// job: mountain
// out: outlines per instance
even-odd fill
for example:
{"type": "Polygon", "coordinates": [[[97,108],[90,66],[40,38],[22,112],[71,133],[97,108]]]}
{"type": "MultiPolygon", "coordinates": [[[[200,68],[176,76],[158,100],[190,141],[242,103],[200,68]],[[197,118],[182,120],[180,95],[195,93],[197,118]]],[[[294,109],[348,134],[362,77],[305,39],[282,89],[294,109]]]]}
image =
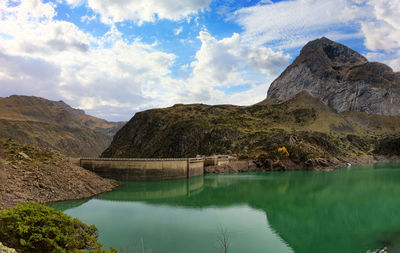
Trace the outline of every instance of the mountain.
{"type": "Polygon", "coordinates": [[[21,143],[38,145],[38,146],[51,148],[69,156],[97,156],[110,144],[113,134],[126,122],[111,122],[88,115],[82,110],[72,108],[62,101],[53,101],[42,98],[30,96],[18,96],[14,95],[9,97],[0,98],[0,137],[7,138],[11,138],[21,143]]]}
{"type": "Polygon", "coordinates": [[[318,160],[319,158],[368,157],[380,155],[400,155],[400,131],[398,73],[394,73],[388,66],[378,63],[370,63],[362,56],[355,51],[322,37],[307,44],[296,59],[272,84],[266,100],[251,106],[219,105],[212,106],[203,104],[177,105],[167,108],[154,109],[136,113],[133,118],[116,133],[110,146],[102,153],[101,157],[192,157],[198,155],[231,154],[244,159],[269,159],[275,161],[282,159],[288,155],[289,160],[304,167],[313,166],[317,163],[325,163],[332,160],[318,160]],[[284,145],[288,152],[283,154],[278,149],[284,145]]]}
{"type": "Polygon", "coordinates": [[[271,85],[268,91],[267,100],[284,101],[292,97],[301,91],[307,91],[313,96],[318,98],[325,104],[339,112],[356,111],[385,115],[400,116],[400,72],[394,72],[391,68],[384,64],[376,62],[368,62],[367,59],[355,51],[339,43],[335,42],[323,37],[308,43],[304,46],[299,55],[271,85]]]}
{"type": "Polygon", "coordinates": [[[251,106],[218,105],[214,106],[200,104],[186,105],[177,105],[169,108],[155,109],[137,113],[114,137],[110,146],[103,152],[102,157],[193,157],[199,154],[203,155],[222,154],[235,154],[240,158],[255,158],[261,156],[273,158],[277,156],[277,149],[282,146],[286,147],[294,160],[304,161],[310,158],[336,156],[347,156],[370,155],[378,148],[374,138],[378,136],[395,135],[400,127],[400,117],[369,114],[362,112],[352,112],[340,114],[305,92],[301,92],[292,98],[280,104],[259,104],[251,106]]]}

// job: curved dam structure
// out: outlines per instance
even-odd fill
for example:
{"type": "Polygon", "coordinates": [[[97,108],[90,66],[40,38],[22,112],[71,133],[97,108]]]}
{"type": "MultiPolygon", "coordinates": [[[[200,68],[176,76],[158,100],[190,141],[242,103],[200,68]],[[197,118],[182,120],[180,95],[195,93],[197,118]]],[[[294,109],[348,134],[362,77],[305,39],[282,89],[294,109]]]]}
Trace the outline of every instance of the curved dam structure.
{"type": "Polygon", "coordinates": [[[166,158],[162,159],[132,158],[80,158],[80,166],[97,174],[103,177],[124,181],[139,181],[164,180],[186,178],[203,175],[204,171],[204,159],[198,158],[166,158]]]}

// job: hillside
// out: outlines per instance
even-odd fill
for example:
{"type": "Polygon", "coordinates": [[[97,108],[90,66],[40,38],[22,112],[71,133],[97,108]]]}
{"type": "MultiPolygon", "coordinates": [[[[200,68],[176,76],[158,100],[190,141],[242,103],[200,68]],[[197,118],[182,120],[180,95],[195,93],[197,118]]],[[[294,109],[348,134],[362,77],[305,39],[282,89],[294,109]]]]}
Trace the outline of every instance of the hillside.
{"type": "Polygon", "coordinates": [[[97,156],[108,146],[111,141],[113,134],[126,122],[110,122],[91,116],[85,114],[83,110],[75,109],[61,101],[52,101],[37,97],[25,96],[14,96],[0,98],[0,137],[7,138],[11,138],[21,143],[31,144],[54,149],[66,155],[73,156],[97,156]]]}
{"type": "Polygon", "coordinates": [[[249,157],[254,158],[261,156],[272,158],[277,156],[276,149],[282,146],[286,146],[293,159],[304,161],[311,158],[321,157],[370,155],[377,152],[379,143],[375,141],[389,135],[396,135],[400,125],[400,117],[367,114],[363,112],[351,112],[344,114],[340,114],[304,92],[285,102],[278,104],[260,104],[247,107],[228,105],[209,106],[200,104],[188,105],[178,105],[168,108],[150,110],[138,113],[116,134],[111,145],[103,152],[102,157],[193,157],[199,154],[205,155],[220,154],[235,154],[243,158],[249,157]]]}
{"type": "Polygon", "coordinates": [[[19,203],[23,203],[27,201],[35,201],[41,203],[45,203],[64,200],[87,198],[105,191],[109,191],[120,185],[118,182],[108,179],[104,179],[91,172],[70,163],[64,156],[57,152],[47,148],[42,148],[32,145],[23,145],[11,140],[0,138],[0,208],[7,208],[19,203]]]}
{"type": "MultiPolygon", "coordinates": [[[[325,101],[312,92],[319,88],[297,86],[298,90],[289,96],[281,99],[277,94],[285,94],[285,89],[293,83],[289,82],[285,86],[282,80],[287,80],[286,73],[300,61],[318,61],[319,57],[307,58],[309,51],[306,46],[300,55],[277,80],[281,80],[282,88],[275,80],[268,93],[270,98],[252,106],[219,105],[211,106],[202,104],[178,105],[169,108],[153,109],[137,113],[114,137],[110,146],[102,153],[102,157],[192,157],[197,155],[232,154],[242,158],[259,158],[277,160],[284,158],[277,148],[285,146],[289,154],[289,159],[295,163],[304,165],[309,159],[355,157],[370,157],[380,155],[400,155],[400,119],[397,115],[399,103],[395,98],[390,101],[394,106],[380,106],[389,103],[383,95],[381,104],[377,103],[374,97],[362,104],[353,103],[354,107],[339,110],[331,100],[325,101]]],[[[366,63],[366,59],[353,50],[340,46],[339,50],[332,48],[334,57],[337,61],[342,61],[343,67],[366,63]]],[[[372,72],[371,76],[367,78],[372,88],[391,92],[399,86],[395,83],[388,83],[372,72]],[[383,82],[372,83],[375,77],[383,82]]],[[[333,83],[330,72],[320,67],[317,72],[330,82],[316,85],[337,94],[341,93],[335,90],[336,85],[345,85],[339,80],[333,83]]],[[[324,38],[316,41],[317,45],[332,42],[324,38]]],[[[317,68],[323,63],[315,62],[307,63],[317,68]]],[[[365,100],[360,91],[358,102],[365,100]]],[[[383,74],[391,76],[390,71],[383,74]]]]}

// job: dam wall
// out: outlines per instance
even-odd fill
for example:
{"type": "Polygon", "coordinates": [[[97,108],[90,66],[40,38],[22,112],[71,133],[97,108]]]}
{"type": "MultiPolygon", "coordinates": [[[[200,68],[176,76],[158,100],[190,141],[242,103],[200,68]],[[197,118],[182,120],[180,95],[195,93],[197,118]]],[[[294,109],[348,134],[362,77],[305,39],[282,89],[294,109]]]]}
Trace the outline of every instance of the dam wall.
{"type": "Polygon", "coordinates": [[[80,166],[103,177],[123,181],[139,181],[164,180],[186,178],[203,175],[204,171],[204,160],[197,158],[175,158],[157,159],[135,158],[80,158],[80,166]]]}

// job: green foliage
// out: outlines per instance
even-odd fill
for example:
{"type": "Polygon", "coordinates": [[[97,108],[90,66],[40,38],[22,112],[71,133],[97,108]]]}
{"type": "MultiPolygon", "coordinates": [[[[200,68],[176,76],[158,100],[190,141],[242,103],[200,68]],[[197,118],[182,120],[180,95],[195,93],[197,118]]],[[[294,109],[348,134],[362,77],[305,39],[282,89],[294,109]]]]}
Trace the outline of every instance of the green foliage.
{"type": "Polygon", "coordinates": [[[0,239],[10,247],[14,248],[19,252],[84,252],[88,251],[93,252],[117,252],[113,249],[109,250],[102,249],[103,246],[97,241],[98,231],[94,225],[88,226],[77,219],[73,219],[60,211],[56,211],[49,207],[33,202],[28,202],[24,204],[19,204],[12,208],[0,211],[0,239]]]}

